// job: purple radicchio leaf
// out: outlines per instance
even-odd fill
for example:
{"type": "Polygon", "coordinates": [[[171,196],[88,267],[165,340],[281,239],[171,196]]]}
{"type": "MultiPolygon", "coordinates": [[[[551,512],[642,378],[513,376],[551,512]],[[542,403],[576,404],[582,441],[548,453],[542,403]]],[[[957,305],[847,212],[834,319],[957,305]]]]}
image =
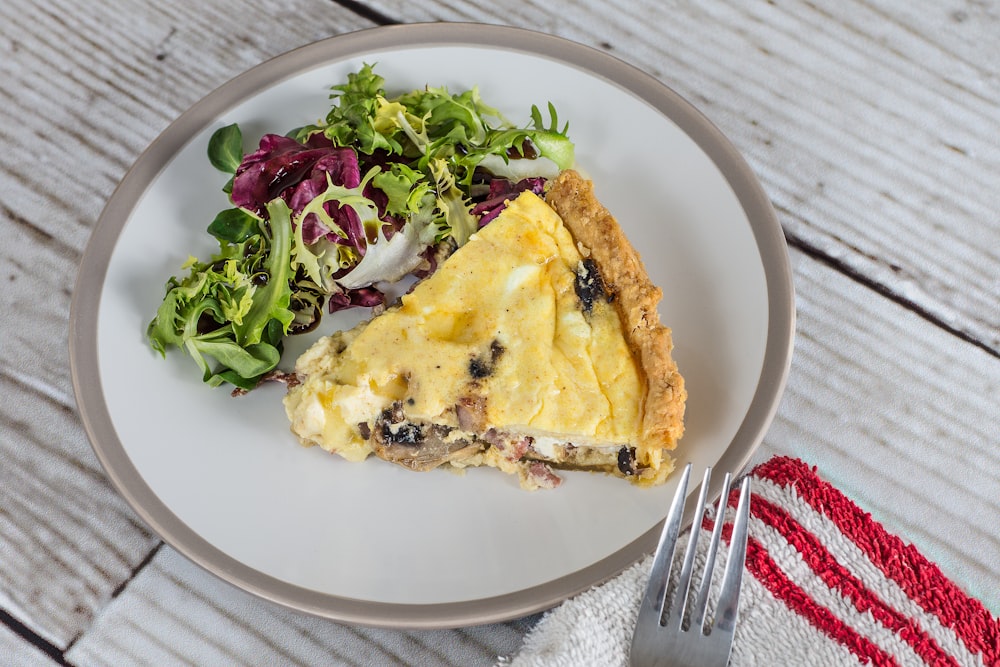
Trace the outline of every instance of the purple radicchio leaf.
{"type": "Polygon", "coordinates": [[[344,291],[339,291],[330,295],[328,303],[328,308],[330,313],[334,313],[338,311],[355,307],[373,307],[385,303],[385,295],[379,290],[372,286],[368,286],[360,288],[344,291]]]}
{"type": "Polygon", "coordinates": [[[537,195],[542,195],[546,179],[542,177],[529,177],[514,183],[509,180],[501,178],[495,178],[490,182],[489,191],[484,200],[474,206],[472,210],[472,215],[480,215],[479,226],[481,228],[494,219],[506,206],[508,202],[524,191],[530,191],[537,195]]]}
{"type": "MultiPolygon", "coordinates": [[[[267,134],[261,138],[258,150],[246,156],[234,175],[232,198],[234,204],[264,217],[267,203],[279,196],[286,201],[294,215],[298,215],[306,205],[327,188],[327,176],[333,184],[350,188],[357,187],[362,181],[356,151],[347,147],[335,147],[331,141],[321,134],[314,134],[304,144],[283,135],[267,134]]],[[[360,222],[352,210],[329,202],[325,208],[332,218],[349,236],[344,241],[311,214],[303,223],[303,241],[311,243],[326,235],[337,242],[346,241],[356,247],[363,234],[360,222]]]]}

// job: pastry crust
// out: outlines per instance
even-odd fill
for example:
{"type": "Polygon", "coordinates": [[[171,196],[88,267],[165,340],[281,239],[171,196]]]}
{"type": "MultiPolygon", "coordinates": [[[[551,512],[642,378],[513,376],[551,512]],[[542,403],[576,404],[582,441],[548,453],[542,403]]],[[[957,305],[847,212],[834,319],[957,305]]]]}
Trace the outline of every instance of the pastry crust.
{"type": "Polygon", "coordinates": [[[594,195],[593,184],[574,170],[566,170],[551,182],[545,196],[547,202],[560,216],[574,238],[593,258],[607,289],[612,293],[630,347],[643,374],[647,390],[643,414],[643,441],[637,444],[637,458],[642,462],[660,464],[664,450],[673,450],[684,431],[683,419],[687,394],[683,378],[671,354],[673,348],[671,330],[661,324],[657,308],[662,296],[662,290],[652,283],[638,253],[625,236],[616,220],[594,195]]]}

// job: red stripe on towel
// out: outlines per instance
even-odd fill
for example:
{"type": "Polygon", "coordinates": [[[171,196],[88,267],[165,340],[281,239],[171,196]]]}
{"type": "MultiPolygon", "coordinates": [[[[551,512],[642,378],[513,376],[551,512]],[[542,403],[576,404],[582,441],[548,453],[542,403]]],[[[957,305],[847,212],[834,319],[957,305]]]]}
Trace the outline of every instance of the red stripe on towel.
{"type": "MultiPolygon", "coordinates": [[[[826,608],[816,603],[806,591],[790,580],[777,564],[770,556],[767,550],[757,539],[750,537],[747,543],[746,569],[775,597],[821,632],[845,647],[858,657],[860,663],[882,667],[899,666],[896,660],[874,643],[854,630],[826,608]]],[[[728,544],[732,531],[732,523],[726,523],[723,528],[723,537],[728,544]]]]}
{"type": "Polygon", "coordinates": [[[1000,665],[1000,621],[995,619],[980,601],[967,595],[914,547],[906,544],[898,537],[889,533],[867,513],[863,511],[830,484],[820,479],[814,470],[801,461],[786,457],[776,457],[754,469],[752,475],[784,486],[795,486],[798,495],[816,511],[831,520],[844,535],[858,546],[875,566],[898,585],[916,603],[927,612],[936,616],[945,627],[951,628],[972,654],[981,654],[986,665],[1000,665]]]}
{"type": "MultiPolygon", "coordinates": [[[[803,560],[826,585],[848,599],[858,611],[870,613],[873,619],[905,641],[928,665],[936,667],[959,667],[958,663],[914,620],[888,605],[868,588],[865,583],[854,575],[834,558],[818,538],[799,523],[784,509],[758,496],[753,496],[751,500],[751,511],[753,515],[776,530],[786,542],[798,551],[803,560]]],[[[738,495],[731,496],[731,504],[735,507],[738,495]]]]}

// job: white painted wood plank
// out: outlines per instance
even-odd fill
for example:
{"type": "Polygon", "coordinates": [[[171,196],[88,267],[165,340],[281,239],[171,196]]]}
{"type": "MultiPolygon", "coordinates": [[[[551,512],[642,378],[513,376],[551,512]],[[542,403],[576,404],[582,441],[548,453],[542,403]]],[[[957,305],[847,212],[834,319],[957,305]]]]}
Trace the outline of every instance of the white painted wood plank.
{"type": "Polygon", "coordinates": [[[245,4],[233,1],[201,4],[195,13],[189,5],[172,3],[133,3],[122,11],[117,3],[62,2],[34,3],[19,0],[0,6],[0,20],[5,23],[6,58],[0,59],[0,76],[6,84],[0,90],[0,137],[6,149],[0,159],[0,175],[9,212],[72,248],[81,249],[107,197],[136,157],[172,119],[200,98],[229,79],[264,60],[317,39],[372,25],[368,22],[323,0],[245,4]]]}
{"type": "Polygon", "coordinates": [[[76,268],[62,244],[50,244],[29,226],[5,227],[5,249],[16,247],[21,251],[4,264],[0,297],[4,325],[0,345],[0,390],[5,398],[0,407],[0,505],[0,606],[53,645],[64,647],[88,625],[95,612],[127,577],[156,541],[146,527],[137,522],[121,497],[109,487],[80,427],[71,393],[65,337],[70,286],[76,268]]]}
{"type": "Polygon", "coordinates": [[[0,655],[5,664],[21,667],[51,667],[53,662],[47,655],[2,625],[0,625],[0,655]]]}
{"type": "Polygon", "coordinates": [[[733,140],[760,176],[790,235],[884,286],[889,292],[995,351],[1000,351],[1000,218],[1000,191],[994,186],[1000,179],[1000,16],[976,2],[957,10],[928,0],[914,3],[858,0],[838,3],[685,3],[636,0],[626,5],[587,0],[564,6],[533,0],[512,6],[483,0],[457,0],[435,4],[380,0],[371,4],[401,21],[457,20],[507,24],[549,32],[606,50],[652,74],[692,101],[733,140]]]}
{"type": "Polygon", "coordinates": [[[2,226],[4,239],[2,253],[12,253],[0,266],[0,312],[4,313],[2,335],[0,339],[0,374],[31,387],[60,406],[70,408],[75,406],[68,372],[67,325],[72,286],[76,271],[75,251],[58,243],[47,243],[48,239],[28,226],[2,226]]]}
{"type": "Polygon", "coordinates": [[[0,403],[0,449],[4,461],[0,469],[0,597],[0,606],[51,644],[63,648],[88,625],[95,614],[157,541],[145,526],[138,522],[122,498],[109,487],[81,430],[74,412],[31,387],[0,376],[0,391],[7,399],[0,403]]]}
{"type": "Polygon", "coordinates": [[[450,631],[402,632],[346,626],[294,612],[260,600],[234,588],[198,568],[169,548],[164,546],[150,564],[102,614],[87,634],[67,653],[67,660],[76,666],[124,664],[137,665],[195,664],[284,665],[406,665],[423,664],[467,666],[495,664],[498,656],[514,653],[529,625],[525,622],[450,631]]]}

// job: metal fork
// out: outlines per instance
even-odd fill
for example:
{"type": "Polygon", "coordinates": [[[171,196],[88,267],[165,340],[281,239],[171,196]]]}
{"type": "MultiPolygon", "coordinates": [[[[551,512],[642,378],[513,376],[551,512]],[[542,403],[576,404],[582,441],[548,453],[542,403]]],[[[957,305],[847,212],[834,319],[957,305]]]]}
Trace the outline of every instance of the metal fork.
{"type": "Polygon", "coordinates": [[[721,535],[725,510],[730,490],[731,475],[726,472],[714,527],[710,540],[700,585],[688,616],[685,615],[698,539],[703,518],[712,468],[706,469],[697,504],[690,538],[670,607],[666,608],[666,596],[677,539],[682,519],[691,467],[688,463],[681,476],[680,484],[673,499],[655,554],[648,585],[641,605],[630,651],[630,662],[633,667],[725,667],[729,661],[738,613],[738,602],[746,551],[749,516],[750,478],[743,480],[718,602],[712,626],[705,627],[709,589],[721,535]]]}

